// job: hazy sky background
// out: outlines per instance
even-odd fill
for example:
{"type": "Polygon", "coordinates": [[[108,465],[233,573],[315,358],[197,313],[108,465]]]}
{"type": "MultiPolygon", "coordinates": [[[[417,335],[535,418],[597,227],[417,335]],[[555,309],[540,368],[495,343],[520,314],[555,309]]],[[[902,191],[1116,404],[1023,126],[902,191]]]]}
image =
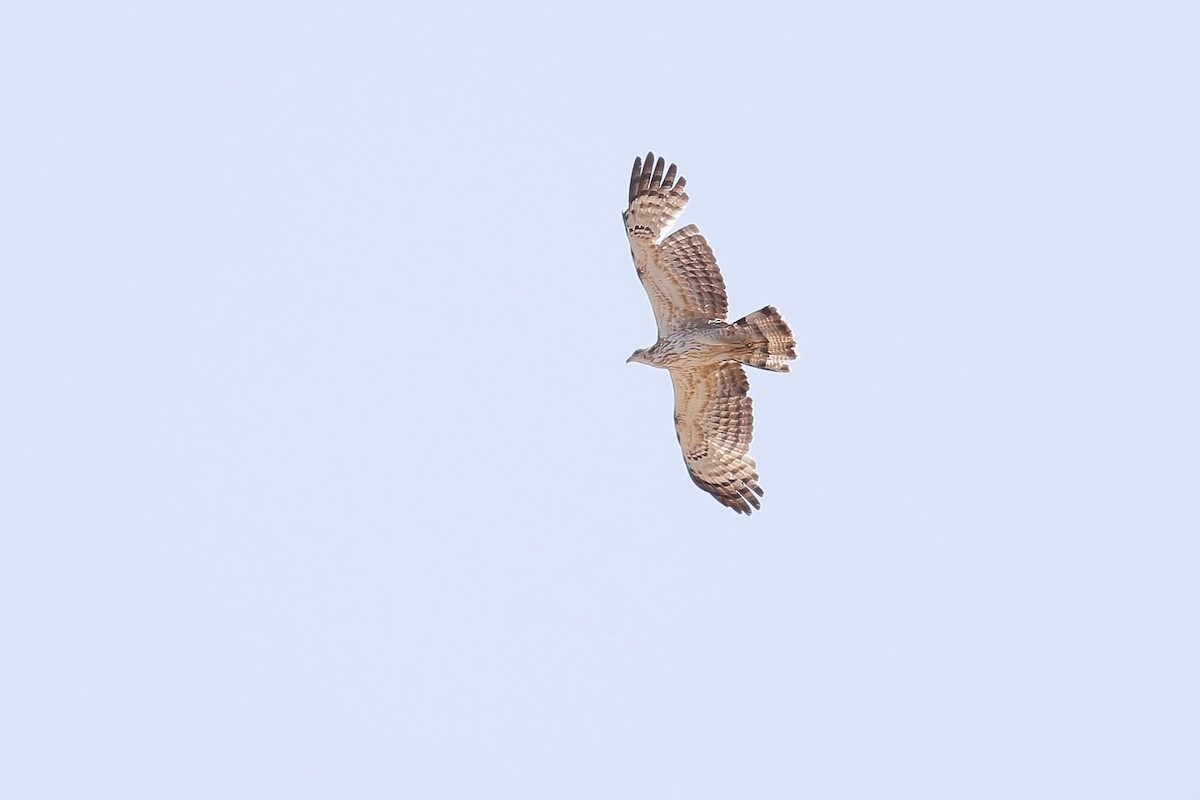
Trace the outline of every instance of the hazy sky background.
{"type": "Polygon", "coordinates": [[[1075,2],[758,4],[67,3],[5,2],[0,26],[0,794],[7,798],[1189,798],[1200,790],[1200,4],[1075,2]],[[792,324],[802,354],[791,375],[751,372],[764,509],[748,519],[721,507],[688,480],[675,440],[668,375],[624,360],[655,333],[620,223],[632,158],[651,148],[679,164],[693,200],[681,222],[701,225],[724,269],[735,317],[772,302],[792,324]]]}

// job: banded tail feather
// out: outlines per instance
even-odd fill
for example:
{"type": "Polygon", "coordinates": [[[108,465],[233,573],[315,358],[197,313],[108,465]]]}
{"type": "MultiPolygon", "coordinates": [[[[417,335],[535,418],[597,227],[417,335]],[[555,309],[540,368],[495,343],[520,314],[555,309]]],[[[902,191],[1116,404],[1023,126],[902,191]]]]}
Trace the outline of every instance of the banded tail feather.
{"type": "Polygon", "coordinates": [[[744,333],[750,351],[742,360],[747,365],[778,372],[789,372],[790,368],[786,362],[796,358],[795,341],[792,332],[777,309],[768,305],[731,324],[731,327],[744,333]]]}

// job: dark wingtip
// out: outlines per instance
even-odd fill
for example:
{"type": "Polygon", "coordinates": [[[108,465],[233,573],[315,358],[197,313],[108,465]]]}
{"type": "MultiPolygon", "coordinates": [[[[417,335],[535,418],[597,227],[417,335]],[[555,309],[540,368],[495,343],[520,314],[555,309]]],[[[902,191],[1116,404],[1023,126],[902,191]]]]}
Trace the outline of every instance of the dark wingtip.
{"type": "Polygon", "coordinates": [[[685,177],[679,176],[677,165],[673,163],[668,164],[663,157],[656,157],[653,151],[648,151],[644,159],[640,157],[635,158],[630,184],[629,202],[651,190],[665,190],[673,194],[680,194],[686,202],[686,196],[682,191],[686,185],[685,177]]]}
{"type": "Polygon", "coordinates": [[[677,172],[676,164],[671,163],[668,168],[663,180],[664,187],[669,187],[674,184],[677,172]]]}
{"type": "Polygon", "coordinates": [[[655,162],[653,172],[651,179],[651,186],[657,187],[662,185],[662,181],[665,165],[665,161],[660,155],[655,162]]]}

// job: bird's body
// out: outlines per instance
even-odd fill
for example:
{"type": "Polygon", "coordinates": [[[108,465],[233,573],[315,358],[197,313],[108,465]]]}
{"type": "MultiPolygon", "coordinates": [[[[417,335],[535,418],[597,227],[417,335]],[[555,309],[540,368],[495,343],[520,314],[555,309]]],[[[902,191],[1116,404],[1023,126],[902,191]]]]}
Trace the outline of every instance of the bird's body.
{"type": "Polygon", "coordinates": [[[727,325],[716,325],[677,330],[659,339],[654,345],[641,351],[638,362],[665,369],[713,366],[736,357],[747,348],[737,330],[727,325]]]}
{"type": "Polygon", "coordinates": [[[673,163],[664,174],[664,159],[635,159],[629,193],[629,205],[623,216],[636,269],[649,297],[658,326],[658,339],[652,347],[636,350],[628,360],[669,370],[675,391],[675,424],[692,481],[725,505],[747,515],[760,506],[761,491],[754,461],[749,454],[753,421],[748,382],[742,364],[780,372],[788,371],[787,361],[795,358],[795,341],[785,321],[770,305],[732,323],[725,322],[727,299],[723,280],[713,252],[694,224],[663,237],[666,229],[682,212],[689,198],[673,163]]]}

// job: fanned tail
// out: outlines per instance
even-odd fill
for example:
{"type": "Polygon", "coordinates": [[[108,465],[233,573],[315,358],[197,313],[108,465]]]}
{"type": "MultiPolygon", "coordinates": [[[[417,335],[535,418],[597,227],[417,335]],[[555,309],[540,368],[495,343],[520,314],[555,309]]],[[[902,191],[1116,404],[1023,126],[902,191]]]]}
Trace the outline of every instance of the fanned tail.
{"type": "Polygon", "coordinates": [[[740,360],[747,365],[778,372],[790,372],[787,362],[796,358],[795,341],[791,330],[778,311],[773,306],[767,306],[731,324],[731,328],[744,333],[747,352],[741,355],[740,360]]]}

